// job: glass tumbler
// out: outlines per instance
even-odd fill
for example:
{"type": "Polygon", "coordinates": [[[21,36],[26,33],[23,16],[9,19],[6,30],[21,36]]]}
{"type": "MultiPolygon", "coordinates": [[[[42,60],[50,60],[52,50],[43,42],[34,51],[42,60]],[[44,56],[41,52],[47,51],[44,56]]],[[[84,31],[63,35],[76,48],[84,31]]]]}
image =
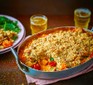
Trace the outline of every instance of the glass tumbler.
{"type": "Polygon", "coordinates": [[[46,16],[41,14],[36,14],[38,15],[32,15],[30,18],[30,27],[33,35],[34,34],[36,33],[47,29],[47,17],[46,16]]]}
{"type": "Polygon", "coordinates": [[[76,28],[80,27],[78,28],[84,28],[88,29],[89,24],[90,20],[91,12],[89,9],[85,8],[77,8],[79,9],[75,9],[74,14],[74,19],[76,28]]]}

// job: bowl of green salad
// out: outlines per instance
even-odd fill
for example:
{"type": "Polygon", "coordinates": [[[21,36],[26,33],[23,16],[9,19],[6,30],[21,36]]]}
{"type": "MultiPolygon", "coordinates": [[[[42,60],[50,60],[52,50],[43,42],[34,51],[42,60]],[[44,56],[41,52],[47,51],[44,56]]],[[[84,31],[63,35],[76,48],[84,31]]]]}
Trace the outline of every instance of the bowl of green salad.
{"type": "Polygon", "coordinates": [[[2,54],[10,51],[10,47],[16,48],[25,37],[26,33],[25,29],[22,23],[17,19],[11,16],[5,15],[0,15],[0,54],[2,54]]]}

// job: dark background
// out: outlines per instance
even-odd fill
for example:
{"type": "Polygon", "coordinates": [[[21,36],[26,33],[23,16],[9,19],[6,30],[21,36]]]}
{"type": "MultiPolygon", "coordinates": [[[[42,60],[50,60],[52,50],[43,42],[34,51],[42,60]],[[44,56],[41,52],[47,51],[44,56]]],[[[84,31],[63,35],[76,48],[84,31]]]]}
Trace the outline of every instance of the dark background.
{"type": "Polygon", "coordinates": [[[93,0],[0,0],[0,14],[13,15],[24,15],[39,14],[54,15],[73,15],[73,13],[76,8],[80,8],[81,7],[90,9],[92,12],[93,14],[93,0]]]}

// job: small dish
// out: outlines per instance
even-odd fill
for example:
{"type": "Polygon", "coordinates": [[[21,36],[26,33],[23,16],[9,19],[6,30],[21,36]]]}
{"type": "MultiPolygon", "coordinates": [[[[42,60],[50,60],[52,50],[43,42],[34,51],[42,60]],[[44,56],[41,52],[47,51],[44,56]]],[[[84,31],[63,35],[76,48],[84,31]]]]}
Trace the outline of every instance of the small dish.
{"type": "MultiPolygon", "coordinates": [[[[17,19],[11,16],[5,15],[0,15],[1,16],[3,16],[13,21],[17,21],[19,23],[17,24],[21,30],[18,34],[18,37],[15,41],[12,46],[14,48],[16,48],[25,37],[26,33],[25,29],[22,23],[17,19]]],[[[2,54],[10,51],[10,47],[0,50],[0,54],[2,54]]]]}

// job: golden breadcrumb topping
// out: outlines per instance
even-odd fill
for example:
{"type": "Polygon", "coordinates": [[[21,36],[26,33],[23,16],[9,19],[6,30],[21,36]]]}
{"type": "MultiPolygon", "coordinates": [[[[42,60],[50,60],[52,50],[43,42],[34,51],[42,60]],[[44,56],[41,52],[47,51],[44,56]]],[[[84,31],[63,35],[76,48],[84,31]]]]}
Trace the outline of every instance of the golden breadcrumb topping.
{"type": "MultiPolygon", "coordinates": [[[[68,31],[64,30],[56,31],[48,34],[44,36],[41,36],[35,39],[30,42],[29,43],[25,48],[23,54],[24,57],[25,55],[25,61],[24,63],[29,66],[31,66],[36,63],[39,63],[41,67],[41,70],[46,71],[51,71],[51,70],[48,64],[44,67],[44,66],[41,62],[44,60],[47,60],[49,62],[51,61],[50,58],[53,58],[56,63],[56,65],[57,66],[53,67],[52,71],[59,71],[64,69],[62,69],[63,67],[61,66],[66,66],[65,70],[66,69],[69,68],[74,67],[83,63],[84,62],[85,62],[90,59],[89,55],[93,52],[93,34],[89,32],[87,32],[81,29],[73,29],[71,30],[66,30],[68,31]]],[[[43,61],[45,62],[47,61],[43,61]]]]}

